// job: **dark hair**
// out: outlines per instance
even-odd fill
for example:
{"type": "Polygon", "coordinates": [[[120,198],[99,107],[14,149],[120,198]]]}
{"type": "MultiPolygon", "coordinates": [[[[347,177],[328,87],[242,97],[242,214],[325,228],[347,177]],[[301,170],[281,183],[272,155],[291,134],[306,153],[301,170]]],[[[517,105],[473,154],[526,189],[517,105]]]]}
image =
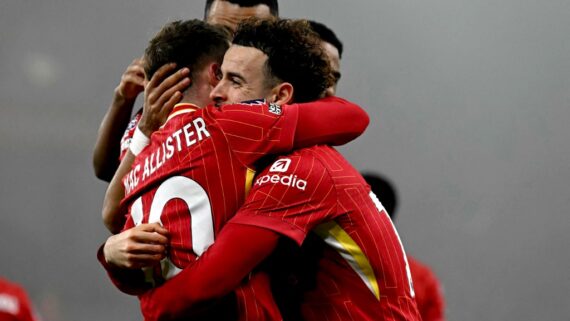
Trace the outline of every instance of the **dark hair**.
{"type": "Polygon", "coordinates": [[[332,30],[325,25],[316,21],[308,20],[311,27],[319,36],[322,40],[329,43],[334,46],[338,50],[339,54],[339,58],[342,58],[343,48],[343,44],[332,30]]]}
{"type": "MultiPolygon", "coordinates": [[[[278,18],[279,14],[278,1],[276,0],[218,0],[216,1],[224,1],[239,5],[241,7],[253,7],[259,5],[265,5],[269,7],[271,15],[278,18]]],[[[206,20],[208,16],[212,3],[217,0],[206,0],[204,15],[204,20],[206,20]]]]}
{"type": "Polygon", "coordinates": [[[218,27],[209,25],[200,20],[195,19],[193,20],[181,21],[181,20],[168,23],[158,32],[150,42],[145,51],[145,59],[144,67],[146,76],[149,80],[155,72],[162,66],[168,63],[176,63],[178,68],[189,67],[192,73],[202,70],[206,63],[213,61],[221,62],[225,53],[229,46],[229,40],[226,33],[218,27]]]}
{"type": "Polygon", "coordinates": [[[370,186],[372,191],[378,198],[388,213],[388,214],[393,220],[395,217],[396,211],[398,203],[398,197],[397,192],[389,180],[377,174],[371,173],[363,173],[362,176],[370,186]]]}
{"type": "Polygon", "coordinates": [[[240,23],[234,37],[233,44],[250,47],[258,49],[267,55],[266,72],[269,81],[276,82],[289,82],[294,86],[293,97],[293,102],[306,102],[318,99],[326,89],[335,82],[329,62],[321,46],[319,37],[310,27],[309,23],[305,20],[276,19],[264,20],[249,18],[240,23]]]}

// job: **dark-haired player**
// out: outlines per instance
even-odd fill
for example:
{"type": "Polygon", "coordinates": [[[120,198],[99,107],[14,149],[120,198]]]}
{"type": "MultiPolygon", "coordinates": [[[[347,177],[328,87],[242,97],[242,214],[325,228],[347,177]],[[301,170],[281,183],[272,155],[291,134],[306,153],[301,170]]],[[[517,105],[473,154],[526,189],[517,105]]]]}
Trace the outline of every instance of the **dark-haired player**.
{"type": "MultiPolygon", "coordinates": [[[[445,300],[440,282],[435,274],[430,267],[424,264],[408,254],[408,260],[416,295],[416,302],[423,321],[445,321],[445,300]]],[[[382,204],[386,209],[392,220],[394,220],[396,215],[396,210],[398,206],[398,198],[396,190],[391,182],[380,175],[373,173],[366,173],[362,175],[370,186],[372,191],[377,195],[382,204]]]]}
{"type": "MultiPolygon", "coordinates": [[[[100,125],[93,153],[93,165],[95,174],[100,180],[110,181],[119,165],[120,161],[127,151],[137,124],[141,117],[142,109],[130,120],[134,104],[138,96],[144,89],[144,77],[143,58],[136,58],[125,70],[118,85],[115,89],[112,102],[100,125]]],[[[207,0],[205,6],[204,21],[213,24],[221,25],[233,31],[237,24],[242,20],[249,17],[255,17],[263,19],[273,17],[278,17],[278,0],[207,0]]]]}
{"type": "MultiPolygon", "coordinates": [[[[290,239],[303,248],[313,242],[323,250],[313,260],[317,266],[313,286],[303,289],[300,311],[304,320],[420,320],[416,305],[405,254],[396,231],[385,211],[371,192],[361,175],[333,148],[319,145],[276,158],[257,178],[245,204],[223,229],[212,246],[175,278],[141,296],[141,302],[146,320],[159,320],[165,316],[173,316],[199,303],[195,298],[205,291],[212,297],[218,297],[227,293],[275,249],[280,238],[290,239]]],[[[258,94],[259,89],[285,82],[291,83],[290,99],[306,93],[297,89],[312,81],[298,73],[297,66],[306,66],[306,51],[320,50],[314,39],[308,42],[294,39],[301,35],[313,34],[305,21],[282,20],[249,22],[241,24],[222,64],[223,77],[212,94],[219,104],[240,100],[258,94]]]]}
{"type": "Polygon", "coordinates": [[[336,92],[337,85],[341,77],[340,66],[340,60],[342,59],[343,49],[343,44],[334,32],[330,28],[323,24],[317,21],[309,20],[309,23],[311,27],[319,36],[321,40],[321,46],[326,54],[329,60],[333,72],[334,80],[334,85],[328,88],[326,92],[326,96],[334,96],[336,92]]]}
{"type": "MultiPolygon", "coordinates": [[[[359,107],[337,98],[329,98],[307,104],[284,104],[288,102],[304,102],[316,100],[331,83],[328,65],[323,57],[316,52],[305,56],[307,63],[297,66],[295,71],[311,81],[306,87],[293,93],[293,86],[287,82],[267,83],[251,96],[265,99],[219,107],[199,108],[210,103],[210,91],[218,83],[219,69],[223,55],[229,44],[223,32],[198,20],[168,23],[151,41],[145,52],[145,72],[150,81],[145,91],[145,109],[128,154],[111,182],[110,190],[124,186],[124,202],[130,208],[125,231],[109,238],[99,254],[100,259],[121,290],[133,294],[139,294],[148,288],[176,275],[181,269],[191,264],[214,240],[221,228],[233,215],[244,200],[253,179],[256,161],[267,154],[280,153],[319,142],[326,143],[343,143],[360,134],[367,125],[368,117],[359,107]],[[124,278],[144,277],[141,267],[153,274],[151,279],[155,284],[143,283],[127,286],[124,278]],[[141,147],[138,138],[147,130],[153,131],[157,125],[162,127],[152,134],[149,145],[141,147]],[[169,61],[185,68],[170,75],[169,61]],[[156,263],[164,257],[169,235],[169,256],[159,268],[156,263]],[[183,102],[176,105],[170,114],[170,107],[181,98],[183,102]],[[153,108],[160,109],[160,113],[146,113],[153,108]],[[160,274],[155,276],[152,270],[160,270],[160,274]],[[125,168],[128,173],[121,182],[125,168]],[[352,122],[338,123],[349,118],[352,122]],[[186,77],[190,71],[191,83],[186,77]],[[133,154],[137,155],[131,167],[133,154]]],[[[263,274],[255,273],[233,293],[238,297],[239,313],[231,309],[216,309],[212,312],[230,313],[228,315],[206,315],[212,319],[219,319],[238,314],[243,320],[279,320],[279,312],[274,308],[266,278],[263,274]]],[[[120,206],[106,215],[108,227],[113,231],[124,222],[120,206]]],[[[224,296],[210,296],[216,289],[216,284],[211,284],[195,297],[200,307],[209,299],[218,299],[224,296]]],[[[191,311],[185,311],[184,317],[196,316],[195,305],[191,311]]],[[[242,283],[240,278],[232,288],[242,283]]]]}

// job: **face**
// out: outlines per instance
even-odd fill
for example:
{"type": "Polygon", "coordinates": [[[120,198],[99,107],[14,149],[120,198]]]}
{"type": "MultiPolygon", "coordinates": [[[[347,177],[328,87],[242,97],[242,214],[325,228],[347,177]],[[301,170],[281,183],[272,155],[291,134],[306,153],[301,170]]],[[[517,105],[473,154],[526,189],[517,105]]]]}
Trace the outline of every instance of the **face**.
{"type": "Polygon", "coordinates": [[[210,8],[206,21],[211,24],[217,24],[225,26],[229,28],[233,31],[235,31],[236,27],[241,21],[250,17],[256,17],[262,19],[266,19],[272,16],[269,7],[263,4],[251,7],[240,7],[239,5],[225,1],[218,1],[213,2],[210,8]]]}
{"type": "Polygon", "coordinates": [[[268,84],[265,68],[265,64],[268,58],[263,52],[255,48],[236,45],[232,45],[226,53],[221,68],[221,80],[211,93],[210,98],[214,100],[218,106],[228,103],[238,103],[243,101],[264,98],[271,102],[272,89],[268,84]]]}
{"type": "Polygon", "coordinates": [[[337,84],[341,77],[340,68],[340,57],[339,52],[337,48],[331,44],[323,41],[321,45],[327,56],[330,62],[333,73],[335,80],[334,85],[326,89],[326,96],[333,96],[336,94],[336,90],[337,84]]]}
{"type": "Polygon", "coordinates": [[[264,98],[272,102],[272,89],[267,83],[265,68],[265,63],[268,57],[262,51],[252,47],[245,47],[236,45],[232,45],[224,57],[224,61],[221,68],[221,80],[211,93],[210,98],[215,101],[217,105],[222,105],[228,103],[238,103],[243,101],[264,98]]]}

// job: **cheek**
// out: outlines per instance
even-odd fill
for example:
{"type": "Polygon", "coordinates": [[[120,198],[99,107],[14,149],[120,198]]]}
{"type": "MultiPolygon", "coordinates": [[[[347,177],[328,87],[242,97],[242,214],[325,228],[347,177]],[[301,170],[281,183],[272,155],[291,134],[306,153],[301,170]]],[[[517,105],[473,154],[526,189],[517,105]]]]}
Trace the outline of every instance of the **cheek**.
{"type": "Polygon", "coordinates": [[[243,96],[240,90],[238,90],[234,88],[230,88],[228,91],[227,98],[228,96],[228,101],[235,103],[240,102],[242,101],[241,97],[243,96]]]}

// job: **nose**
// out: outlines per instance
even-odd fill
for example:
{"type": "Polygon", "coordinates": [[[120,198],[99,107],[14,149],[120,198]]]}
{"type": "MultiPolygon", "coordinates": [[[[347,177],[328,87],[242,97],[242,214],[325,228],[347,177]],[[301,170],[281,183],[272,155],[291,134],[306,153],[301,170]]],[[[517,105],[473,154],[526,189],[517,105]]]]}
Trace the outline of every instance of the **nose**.
{"type": "Polygon", "coordinates": [[[220,106],[222,104],[226,101],[227,101],[227,96],[223,87],[223,81],[220,81],[214,88],[211,92],[210,95],[210,99],[214,102],[216,106],[220,106]]]}

